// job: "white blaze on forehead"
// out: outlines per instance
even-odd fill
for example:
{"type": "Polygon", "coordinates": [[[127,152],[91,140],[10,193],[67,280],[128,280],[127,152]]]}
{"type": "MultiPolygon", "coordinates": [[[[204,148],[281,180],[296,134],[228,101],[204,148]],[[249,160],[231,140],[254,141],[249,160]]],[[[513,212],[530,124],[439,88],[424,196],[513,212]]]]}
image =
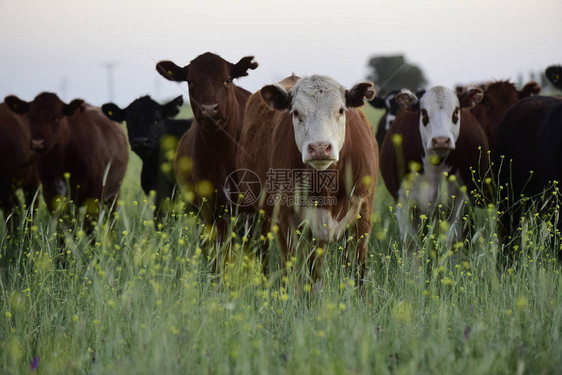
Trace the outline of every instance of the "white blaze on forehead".
{"type": "Polygon", "coordinates": [[[308,145],[320,142],[330,143],[334,152],[335,160],[337,160],[345,138],[345,114],[339,115],[340,108],[345,108],[345,88],[330,77],[314,75],[300,79],[290,91],[292,99],[292,111],[297,111],[301,120],[297,116],[293,116],[293,122],[295,133],[295,142],[303,157],[303,162],[307,162],[309,158],[308,145]]]}
{"type": "Polygon", "coordinates": [[[457,95],[451,90],[442,86],[438,86],[430,89],[420,98],[420,117],[419,121],[420,131],[424,149],[426,151],[432,148],[432,139],[442,137],[447,137],[450,141],[450,148],[454,150],[460,131],[460,114],[456,123],[453,122],[453,114],[460,106],[457,95]],[[423,111],[426,111],[429,122],[425,126],[423,122],[423,111]]]}
{"type": "Polygon", "coordinates": [[[396,116],[395,112],[393,115],[392,111],[392,107],[391,100],[395,98],[395,94],[390,94],[384,99],[387,111],[385,119],[385,129],[388,131],[392,125],[395,120],[396,116]]]}

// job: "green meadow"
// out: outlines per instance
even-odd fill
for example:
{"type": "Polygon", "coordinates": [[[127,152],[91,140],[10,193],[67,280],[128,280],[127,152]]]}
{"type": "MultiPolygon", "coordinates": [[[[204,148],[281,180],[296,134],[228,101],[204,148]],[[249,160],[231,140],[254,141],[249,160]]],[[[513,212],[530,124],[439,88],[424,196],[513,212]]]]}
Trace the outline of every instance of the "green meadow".
{"type": "MultiPolygon", "coordinates": [[[[256,251],[259,240],[248,234],[245,217],[233,215],[231,236],[220,250],[209,237],[209,231],[194,210],[177,210],[155,226],[152,217],[152,200],[140,190],[140,160],[132,153],[130,165],[114,215],[102,212],[91,235],[81,228],[81,210],[69,206],[74,221],[51,216],[39,196],[37,206],[0,223],[0,374],[8,374],[482,374],[562,374],[562,279],[556,254],[560,246],[551,223],[531,213],[522,224],[522,236],[515,241],[513,259],[506,263],[497,232],[498,211],[494,205],[469,210],[475,226],[468,237],[447,250],[439,230],[443,223],[431,221],[419,251],[411,255],[400,241],[393,200],[379,177],[364,290],[359,290],[341,258],[342,243],[334,243],[324,250],[321,283],[313,285],[289,277],[303,268],[298,262],[288,261],[288,278],[284,280],[273,233],[264,239],[272,242],[270,274],[264,275],[256,251]],[[218,255],[224,264],[219,273],[213,273],[212,260],[218,255]]],[[[371,121],[375,127],[380,113],[366,106],[371,121]]]]}

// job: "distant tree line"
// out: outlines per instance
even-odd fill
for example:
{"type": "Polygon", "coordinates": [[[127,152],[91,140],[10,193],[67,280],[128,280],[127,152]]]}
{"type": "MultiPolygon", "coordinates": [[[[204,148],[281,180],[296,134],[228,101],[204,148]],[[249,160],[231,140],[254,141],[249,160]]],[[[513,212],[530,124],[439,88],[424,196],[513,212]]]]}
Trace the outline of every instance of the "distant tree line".
{"type": "Polygon", "coordinates": [[[427,81],[423,72],[419,66],[412,63],[402,55],[392,55],[388,56],[374,56],[369,61],[369,66],[372,71],[368,78],[372,81],[377,83],[377,95],[385,96],[392,91],[399,90],[403,88],[407,88],[415,92],[416,91],[425,88],[427,81]]]}

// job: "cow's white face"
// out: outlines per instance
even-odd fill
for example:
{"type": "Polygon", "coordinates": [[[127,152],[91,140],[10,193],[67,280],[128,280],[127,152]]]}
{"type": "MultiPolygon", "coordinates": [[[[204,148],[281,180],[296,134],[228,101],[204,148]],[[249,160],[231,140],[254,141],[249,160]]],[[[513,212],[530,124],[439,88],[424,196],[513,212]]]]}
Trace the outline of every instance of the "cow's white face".
{"type": "Polygon", "coordinates": [[[441,158],[447,155],[449,151],[455,149],[456,142],[460,133],[460,103],[455,93],[451,90],[441,86],[429,89],[420,99],[420,110],[419,127],[423,145],[426,155],[435,155],[441,158]]]}
{"type": "Polygon", "coordinates": [[[429,157],[433,164],[439,164],[448,154],[452,150],[454,150],[460,133],[461,112],[461,108],[473,106],[482,99],[482,91],[477,88],[471,88],[459,98],[452,90],[442,86],[438,86],[430,89],[419,99],[412,93],[408,90],[404,90],[396,96],[396,100],[403,109],[409,111],[415,110],[419,111],[419,127],[423,148],[426,156],[429,157]]]}
{"type": "Polygon", "coordinates": [[[296,145],[302,156],[302,161],[319,170],[326,169],[339,160],[339,155],[344,143],[346,128],[346,109],[363,105],[363,97],[370,98],[374,97],[374,91],[371,83],[361,83],[348,90],[331,78],[324,76],[313,75],[309,77],[301,78],[288,93],[281,85],[273,85],[265,86],[261,92],[264,99],[274,108],[290,111],[292,118],[296,145]]]}
{"type": "Polygon", "coordinates": [[[346,118],[345,89],[335,81],[327,77],[314,76],[301,79],[291,90],[292,102],[291,111],[296,145],[301,153],[303,163],[307,163],[317,169],[322,170],[327,168],[333,163],[339,161],[339,153],[344,143],[346,126],[346,118]]]}

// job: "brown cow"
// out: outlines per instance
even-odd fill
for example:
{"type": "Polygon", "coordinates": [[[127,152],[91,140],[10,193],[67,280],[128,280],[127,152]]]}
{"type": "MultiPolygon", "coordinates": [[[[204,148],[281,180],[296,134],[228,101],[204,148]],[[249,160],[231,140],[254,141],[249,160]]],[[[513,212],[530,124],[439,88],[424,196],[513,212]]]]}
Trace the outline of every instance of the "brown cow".
{"type": "Polygon", "coordinates": [[[33,196],[39,186],[39,180],[36,168],[34,164],[30,162],[33,153],[29,147],[31,137],[27,117],[13,113],[3,102],[0,106],[0,162],[1,166],[0,181],[0,207],[3,211],[5,216],[8,216],[17,203],[16,191],[21,187],[24,193],[26,204],[29,205],[32,201],[33,196]]]}
{"type": "Polygon", "coordinates": [[[242,58],[238,63],[233,64],[212,53],[206,53],[197,57],[184,67],[180,67],[170,61],[159,62],[156,67],[158,72],[167,79],[181,82],[187,80],[191,105],[194,113],[194,121],[191,127],[182,137],[179,143],[174,167],[179,184],[186,194],[188,200],[200,208],[205,222],[209,225],[215,224],[218,234],[218,241],[222,242],[229,222],[224,218],[225,210],[230,203],[223,189],[228,176],[235,171],[236,152],[240,152],[238,144],[244,117],[244,110],[250,93],[234,84],[232,80],[248,75],[248,69],[255,69],[258,65],[251,56],[242,58]]]}
{"type": "Polygon", "coordinates": [[[314,281],[319,276],[322,257],[317,257],[326,244],[342,238],[346,232],[348,240],[344,254],[355,255],[352,262],[361,283],[365,275],[371,220],[378,169],[378,150],[372,127],[362,110],[355,107],[363,106],[364,98],[371,99],[375,96],[372,83],[361,83],[348,90],[329,77],[312,75],[293,82],[296,77],[290,77],[279,84],[265,86],[249,98],[240,144],[247,152],[237,154],[237,168],[252,171],[262,183],[263,191],[257,184],[248,184],[248,194],[261,198],[254,202],[255,209],[263,208],[273,227],[278,229],[284,272],[287,259],[292,255],[306,259],[314,281]],[[296,250],[303,244],[305,249],[296,250]],[[308,232],[309,236],[298,236],[308,232]]]}
{"type": "Polygon", "coordinates": [[[541,87],[534,81],[528,82],[521,90],[517,90],[514,84],[508,81],[497,81],[482,85],[484,95],[482,101],[478,103],[471,109],[471,113],[476,117],[486,134],[491,152],[494,153],[496,148],[496,140],[500,122],[509,108],[523,98],[540,93],[541,87]]]}
{"type": "Polygon", "coordinates": [[[406,90],[397,95],[396,99],[402,109],[384,140],[381,152],[381,170],[385,185],[397,203],[397,217],[403,242],[416,235],[419,226],[423,223],[422,217],[431,218],[446,213],[446,219],[450,225],[446,234],[447,246],[462,236],[461,228],[467,191],[473,195],[482,193],[482,181],[488,172],[489,164],[487,138],[478,122],[468,109],[481,100],[483,92],[477,88],[468,89],[465,93],[458,96],[451,90],[441,86],[429,89],[419,100],[413,93],[406,90]],[[463,191],[463,184],[467,190],[463,191]]]}
{"type": "Polygon", "coordinates": [[[14,96],[8,96],[5,100],[7,106],[13,111],[20,114],[28,114],[31,133],[30,148],[38,154],[37,166],[45,200],[50,210],[54,211],[57,207],[57,198],[70,194],[70,198],[79,206],[86,205],[89,213],[96,214],[98,207],[96,200],[103,202],[118,196],[120,186],[125,174],[129,158],[128,144],[124,130],[116,123],[108,119],[99,108],[88,105],[83,100],[77,99],[68,104],[61,101],[55,93],[41,93],[31,102],[26,102],[14,96]],[[66,191],[69,186],[70,192],[66,191]]]}

